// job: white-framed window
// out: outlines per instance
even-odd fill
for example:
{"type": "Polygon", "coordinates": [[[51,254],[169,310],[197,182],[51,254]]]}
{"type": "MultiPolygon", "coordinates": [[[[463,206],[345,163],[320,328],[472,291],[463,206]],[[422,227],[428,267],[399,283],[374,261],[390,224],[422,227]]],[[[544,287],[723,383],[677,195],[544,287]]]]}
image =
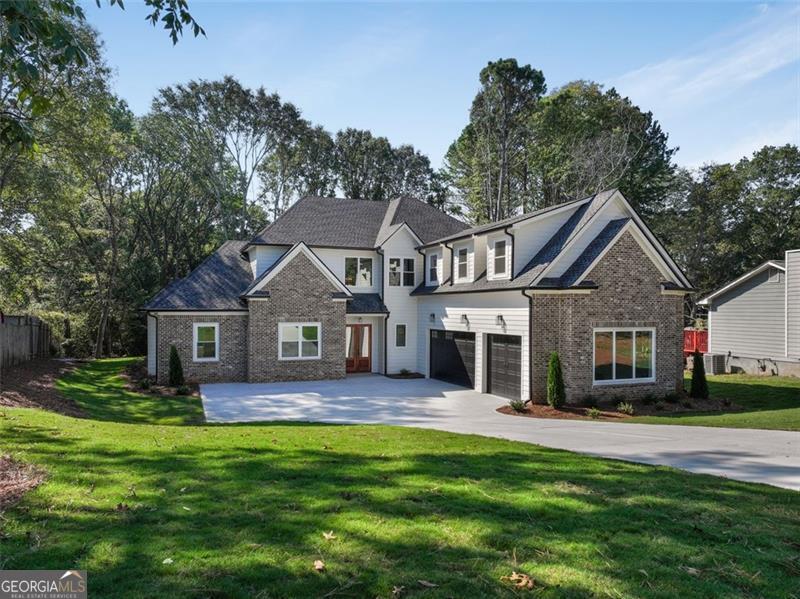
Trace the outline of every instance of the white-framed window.
{"type": "Polygon", "coordinates": [[[655,382],[656,333],[654,328],[615,327],[617,328],[597,328],[593,330],[593,381],[595,385],[651,382],[655,382]]]}
{"type": "Polygon", "coordinates": [[[306,360],[321,359],[321,324],[317,322],[288,322],[279,324],[279,360],[306,360]]]}
{"type": "Polygon", "coordinates": [[[438,254],[431,254],[429,257],[429,282],[432,284],[438,283],[438,270],[439,258],[438,254]]]}
{"type": "Polygon", "coordinates": [[[413,287],[415,283],[415,259],[411,258],[389,258],[389,286],[404,286],[413,287]]]}
{"type": "Polygon", "coordinates": [[[395,328],[395,347],[406,347],[406,324],[397,324],[395,328]]]}
{"type": "Polygon", "coordinates": [[[781,278],[781,271],[778,269],[770,266],[768,278],[768,282],[772,283],[776,283],[780,282],[781,278]]]}
{"type": "Polygon", "coordinates": [[[213,362],[219,360],[219,324],[215,322],[197,322],[193,324],[193,361],[198,362],[213,362]]]}
{"type": "Polygon", "coordinates": [[[457,274],[457,279],[462,280],[467,279],[468,275],[468,248],[464,247],[457,250],[456,256],[457,274]]]}
{"type": "Polygon", "coordinates": [[[372,257],[345,257],[345,284],[350,287],[372,287],[373,265],[372,257]]]}
{"type": "Polygon", "coordinates": [[[507,241],[504,239],[494,240],[493,246],[494,250],[493,266],[494,270],[494,276],[499,277],[507,276],[508,250],[507,241]]]}

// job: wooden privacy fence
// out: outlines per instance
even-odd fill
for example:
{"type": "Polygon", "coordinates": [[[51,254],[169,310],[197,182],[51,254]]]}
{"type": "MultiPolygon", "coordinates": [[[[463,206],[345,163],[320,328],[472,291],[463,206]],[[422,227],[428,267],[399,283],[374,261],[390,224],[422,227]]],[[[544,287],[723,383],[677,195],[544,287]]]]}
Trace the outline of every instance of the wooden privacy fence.
{"type": "Polygon", "coordinates": [[[50,356],[51,332],[49,325],[37,318],[32,316],[7,316],[0,314],[0,370],[36,358],[50,356]]]}

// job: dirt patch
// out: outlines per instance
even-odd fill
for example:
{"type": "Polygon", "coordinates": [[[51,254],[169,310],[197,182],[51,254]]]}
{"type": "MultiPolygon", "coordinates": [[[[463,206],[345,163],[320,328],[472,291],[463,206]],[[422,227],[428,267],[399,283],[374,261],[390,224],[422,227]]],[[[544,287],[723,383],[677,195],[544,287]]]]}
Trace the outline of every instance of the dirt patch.
{"type": "Polygon", "coordinates": [[[82,417],[87,415],[73,401],[61,395],[55,388],[56,380],[78,367],[82,362],[76,360],[41,359],[30,361],[3,369],[2,378],[2,388],[0,388],[0,406],[13,407],[39,408],[69,416],[82,417]]]}
{"type": "Polygon", "coordinates": [[[24,493],[36,487],[44,480],[45,476],[43,471],[29,464],[24,464],[13,459],[7,455],[0,455],[0,513],[20,499],[24,493]]]}
{"type": "MultiPolygon", "coordinates": [[[[127,367],[121,376],[125,382],[125,387],[128,391],[155,396],[169,396],[171,397],[176,395],[176,388],[168,386],[156,384],[153,378],[148,375],[146,365],[144,360],[138,360],[127,367]]],[[[180,395],[191,397],[200,397],[199,385],[195,383],[186,383],[189,393],[180,395]]]]}
{"type": "Polygon", "coordinates": [[[740,407],[727,400],[715,399],[700,400],[684,397],[679,400],[670,402],[662,400],[646,404],[640,401],[630,402],[635,410],[633,415],[618,412],[614,405],[599,403],[596,408],[580,406],[567,406],[557,409],[547,405],[526,403],[524,411],[518,412],[509,405],[500,406],[497,411],[503,414],[518,416],[538,418],[608,420],[617,421],[637,416],[652,416],[674,414],[679,413],[683,414],[716,412],[721,413],[742,411],[740,407]],[[590,415],[594,409],[600,411],[594,413],[595,418],[590,415]]]}

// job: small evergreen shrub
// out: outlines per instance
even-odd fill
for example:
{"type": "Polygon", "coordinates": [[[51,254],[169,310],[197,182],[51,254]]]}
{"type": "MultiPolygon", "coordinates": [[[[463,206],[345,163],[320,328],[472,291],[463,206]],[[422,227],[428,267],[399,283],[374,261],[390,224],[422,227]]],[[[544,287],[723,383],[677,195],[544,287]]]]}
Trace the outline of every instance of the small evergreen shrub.
{"type": "Polygon", "coordinates": [[[176,387],[175,394],[181,396],[186,396],[190,395],[191,391],[191,390],[188,386],[184,384],[185,385],[180,385],[176,387]]]}
{"type": "Polygon", "coordinates": [[[182,365],[179,355],[175,346],[171,344],[170,348],[169,361],[169,376],[168,381],[170,386],[176,387],[181,386],[185,383],[182,365]]]}
{"type": "Polygon", "coordinates": [[[151,382],[149,378],[144,378],[139,381],[139,388],[143,390],[149,390],[151,386],[151,382]]]}
{"type": "Polygon", "coordinates": [[[675,392],[667,393],[664,397],[664,401],[668,403],[677,403],[679,402],[681,398],[680,394],[679,394],[675,392]]]}
{"type": "Polygon", "coordinates": [[[565,390],[564,386],[562,370],[559,356],[557,352],[552,352],[548,366],[547,389],[547,401],[550,406],[554,408],[559,408],[563,406],[566,400],[565,390]]]}
{"type": "Polygon", "coordinates": [[[684,408],[688,409],[691,409],[693,406],[692,402],[690,400],[686,399],[682,401],[681,400],[681,404],[684,408]]]}
{"type": "Polygon", "coordinates": [[[593,407],[588,410],[587,409],[587,414],[590,418],[595,419],[599,419],[601,415],[601,411],[597,408],[593,407]]]}
{"type": "Polygon", "coordinates": [[[617,404],[617,411],[624,414],[633,415],[635,411],[634,407],[630,402],[622,401],[617,404]]]}
{"type": "Polygon", "coordinates": [[[728,398],[723,398],[722,401],[723,406],[728,407],[730,407],[732,404],[731,400],[728,398]]]}
{"type": "Polygon", "coordinates": [[[662,401],[657,401],[654,406],[657,411],[663,411],[665,408],[666,407],[664,402],[662,401]]]}
{"type": "Polygon", "coordinates": [[[510,399],[509,403],[510,407],[515,411],[520,413],[525,411],[525,403],[521,398],[510,399]]]}
{"type": "Polygon", "coordinates": [[[402,376],[408,376],[410,373],[411,372],[407,369],[404,368],[399,371],[402,376]]]}
{"type": "Polygon", "coordinates": [[[699,351],[695,351],[693,355],[693,365],[690,392],[690,397],[698,399],[706,399],[709,397],[709,393],[704,366],[703,358],[699,351]]]}

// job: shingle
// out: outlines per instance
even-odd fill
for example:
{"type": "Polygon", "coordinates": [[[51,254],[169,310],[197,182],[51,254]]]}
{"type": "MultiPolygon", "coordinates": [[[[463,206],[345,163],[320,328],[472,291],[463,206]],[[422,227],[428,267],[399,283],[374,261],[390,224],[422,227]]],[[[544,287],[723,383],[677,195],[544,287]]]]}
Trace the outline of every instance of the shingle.
{"type": "Polygon", "coordinates": [[[388,314],[388,310],[378,294],[354,293],[351,300],[347,302],[346,312],[349,314],[388,314]]]}
{"type": "Polygon", "coordinates": [[[411,198],[404,197],[397,200],[397,205],[391,223],[397,225],[405,222],[415,233],[424,244],[436,239],[461,232],[468,228],[467,224],[448,215],[431,205],[411,198]]]}
{"type": "Polygon", "coordinates": [[[249,262],[242,257],[241,252],[247,244],[243,241],[227,241],[208,257],[186,277],[173,282],[153,297],[143,308],[147,310],[241,310],[246,308],[240,303],[239,296],[253,280],[252,273],[249,262]]]}
{"type": "Polygon", "coordinates": [[[581,275],[607,247],[614,238],[627,223],[631,222],[631,218],[620,218],[608,222],[601,232],[590,242],[578,258],[567,269],[560,278],[559,283],[561,286],[566,287],[573,285],[581,275]]]}

